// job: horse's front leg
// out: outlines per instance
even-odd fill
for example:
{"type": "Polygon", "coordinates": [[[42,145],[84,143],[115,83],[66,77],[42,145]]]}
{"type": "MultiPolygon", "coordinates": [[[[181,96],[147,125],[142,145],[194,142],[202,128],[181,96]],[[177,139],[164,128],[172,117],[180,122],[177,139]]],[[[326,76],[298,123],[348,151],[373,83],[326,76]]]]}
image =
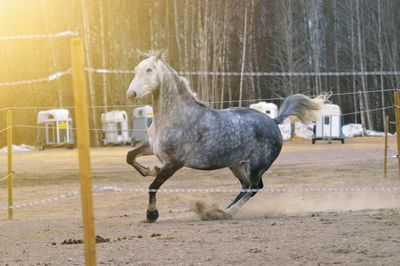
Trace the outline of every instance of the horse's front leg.
{"type": "Polygon", "coordinates": [[[154,169],[151,169],[142,165],[137,162],[136,163],[136,158],[143,155],[149,155],[153,154],[153,151],[152,151],[148,142],[144,142],[144,143],[139,144],[139,146],[132,150],[127,153],[126,162],[132,166],[143,176],[156,176],[157,172],[159,169],[158,167],[154,167],[154,169]]]}
{"type": "Polygon", "coordinates": [[[183,166],[171,163],[166,163],[166,164],[162,166],[156,176],[155,180],[150,184],[149,189],[149,202],[147,211],[146,216],[148,222],[154,222],[158,219],[159,215],[156,205],[156,194],[158,190],[165,181],[173,175],[176,171],[182,167],[183,166]]]}

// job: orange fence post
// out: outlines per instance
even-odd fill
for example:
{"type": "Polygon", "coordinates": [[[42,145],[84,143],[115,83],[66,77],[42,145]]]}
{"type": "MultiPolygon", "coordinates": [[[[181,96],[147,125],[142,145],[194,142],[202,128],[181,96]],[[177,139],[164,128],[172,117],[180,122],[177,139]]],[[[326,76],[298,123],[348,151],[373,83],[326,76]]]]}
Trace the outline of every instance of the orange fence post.
{"type": "Polygon", "coordinates": [[[77,143],[79,154],[80,176],[80,191],[81,197],[82,215],[84,234],[85,260],[85,265],[96,265],[96,260],[94,218],[93,202],[92,179],[90,156],[90,143],[87,99],[87,93],[84,56],[84,52],[81,38],[73,38],[71,41],[71,55],[73,79],[73,83],[75,107],[76,130],[77,136],[77,143]]]}

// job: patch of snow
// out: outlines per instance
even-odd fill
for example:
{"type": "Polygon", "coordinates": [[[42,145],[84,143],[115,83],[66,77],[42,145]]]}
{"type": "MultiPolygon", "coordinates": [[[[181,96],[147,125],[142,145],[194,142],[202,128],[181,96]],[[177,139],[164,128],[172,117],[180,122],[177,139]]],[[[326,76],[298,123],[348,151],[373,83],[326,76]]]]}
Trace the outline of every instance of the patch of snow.
{"type": "MultiPolygon", "coordinates": [[[[307,139],[311,139],[313,134],[312,127],[313,129],[313,124],[311,124],[305,125],[300,122],[295,122],[295,135],[302,138],[307,139]]],[[[282,135],[284,141],[289,140],[291,135],[291,128],[290,123],[289,121],[285,121],[285,122],[279,125],[282,135]]]]}
{"type": "Polygon", "coordinates": [[[363,132],[362,126],[361,124],[357,124],[351,123],[352,124],[347,124],[342,127],[342,130],[345,137],[353,137],[362,136],[363,132]]]}
{"type": "Polygon", "coordinates": [[[305,125],[304,124],[300,122],[296,122],[295,125],[295,135],[302,138],[307,139],[312,139],[313,131],[313,124],[309,124],[305,125]]]}
{"type": "Polygon", "coordinates": [[[284,141],[289,140],[291,135],[290,136],[291,130],[290,123],[283,123],[278,125],[282,135],[284,141]]]}
{"type": "MultiPolygon", "coordinates": [[[[307,139],[311,139],[313,134],[313,124],[304,125],[300,122],[295,122],[295,135],[302,138],[307,139]]],[[[342,130],[345,137],[357,137],[362,136],[363,132],[362,125],[360,124],[351,123],[343,126],[342,130]]],[[[290,135],[291,131],[290,122],[286,121],[279,125],[283,138],[285,141],[290,139],[290,135]]],[[[384,136],[384,132],[380,132],[369,130],[365,131],[366,136],[384,136]]],[[[395,135],[389,133],[389,137],[395,135]]]]}
{"type": "MultiPolygon", "coordinates": [[[[362,131],[362,126],[361,124],[357,124],[351,123],[352,124],[347,124],[342,127],[342,130],[345,137],[355,137],[362,136],[363,130],[362,131]]],[[[379,136],[381,137],[385,135],[385,133],[383,132],[374,131],[370,130],[366,130],[365,133],[366,136],[379,136]]],[[[389,136],[393,136],[393,134],[388,133],[389,136]]]]}
{"type": "MultiPolygon", "coordinates": [[[[15,152],[29,152],[35,150],[35,147],[29,145],[23,144],[19,145],[12,145],[12,151],[15,152]]],[[[8,151],[8,149],[6,145],[5,147],[4,147],[0,149],[0,153],[7,153],[8,151]]]]}

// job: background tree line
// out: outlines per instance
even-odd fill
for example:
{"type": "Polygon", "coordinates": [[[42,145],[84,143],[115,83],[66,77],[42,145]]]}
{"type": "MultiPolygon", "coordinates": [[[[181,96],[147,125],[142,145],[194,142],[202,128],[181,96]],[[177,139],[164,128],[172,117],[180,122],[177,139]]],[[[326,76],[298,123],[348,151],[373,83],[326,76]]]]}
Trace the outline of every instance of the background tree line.
{"type": "MultiPolygon", "coordinates": [[[[399,52],[400,18],[398,14],[400,2],[393,0],[160,0],[145,1],[133,0],[65,0],[55,1],[47,0],[29,1],[18,0],[0,3],[0,35],[7,35],[60,32],[68,29],[78,32],[85,42],[86,63],[89,68],[105,69],[132,69],[138,62],[136,50],[168,49],[168,62],[180,72],[309,72],[313,73],[332,72],[399,71],[399,52]]],[[[382,130],[385,110],[392,115],[393,111],[378,108],[393,106],[392,89],[399,87],[400,74],[358,75],[352,73],[338,76],[321,74],[264,76],[252,75],[185,75],[200,98],[215,108],[224,108],[232,106],[245,106],[263,99],[280,104],[282,98],[298,92],[314,96],[324,91],[332,91],[332,102],[340,105],[343,113],[355,113],[344,117],[345,123],[360,123],[360,102],[368,110],[376,111],[366,112],[365,122],[368,129],[382,130]]],[[[69,43],[67,38],[16,40],[0,41],[0,82],[30,79],[44,76],[70,68],[69,43]]],[[[0,108],[33,106],[38,108],[15,111],[15,124],[35,125],[37,112],[43,107],[68,107],[73,105],[70,75],[56,80],[26,85],[0,87],[0,108]]],[[[100,113],[116,109],[125,109],[131,114],[132,110],[124,95],[133,75],[128,73],[102,73],[88,72],[91,128],[101,128],[100,113]]],[[[15,129],[17,143],[35,144],[36,129],[15,129]]],[[[101,142],[98,131],[93,131],[93,145],[101,142]]],[[[0,128],[5,128],[5,114],[1,112],[0,128]]],[[[5,145],[5,136],[0,138],[0,146],[5,145]]],[[[148,98],[141,103],[149,103],[148,98]]]]}

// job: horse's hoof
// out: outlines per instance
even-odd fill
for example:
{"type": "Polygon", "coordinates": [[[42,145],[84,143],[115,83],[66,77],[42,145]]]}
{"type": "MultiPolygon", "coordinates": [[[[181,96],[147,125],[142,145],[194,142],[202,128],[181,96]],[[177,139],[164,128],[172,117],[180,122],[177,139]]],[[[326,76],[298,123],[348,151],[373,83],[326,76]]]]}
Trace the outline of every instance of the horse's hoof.
{"type": "Polygon", "coordinates": [[[152,211],[147,210],[146,217],[148,222],[154,222],[158,219],[159,215],[159,213],[157,209],[156,209],[152,211]]]}

